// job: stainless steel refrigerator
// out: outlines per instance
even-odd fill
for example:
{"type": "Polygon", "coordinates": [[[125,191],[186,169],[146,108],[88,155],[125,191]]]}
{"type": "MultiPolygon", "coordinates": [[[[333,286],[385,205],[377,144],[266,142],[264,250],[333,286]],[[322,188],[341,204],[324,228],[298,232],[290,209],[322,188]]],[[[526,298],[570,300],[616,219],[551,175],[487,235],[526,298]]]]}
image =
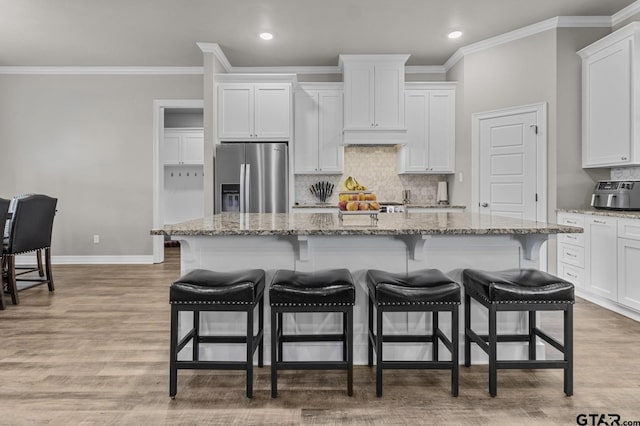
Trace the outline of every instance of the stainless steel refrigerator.
{"type": "Polygon", "coordinates": [[[261,213],[284,213],[288,211],[288,151],[286,143],[246,143],[230,142],[216,145],[215,172],[215,194],[214,205],[215,213],[228,212],[261,213]]]}

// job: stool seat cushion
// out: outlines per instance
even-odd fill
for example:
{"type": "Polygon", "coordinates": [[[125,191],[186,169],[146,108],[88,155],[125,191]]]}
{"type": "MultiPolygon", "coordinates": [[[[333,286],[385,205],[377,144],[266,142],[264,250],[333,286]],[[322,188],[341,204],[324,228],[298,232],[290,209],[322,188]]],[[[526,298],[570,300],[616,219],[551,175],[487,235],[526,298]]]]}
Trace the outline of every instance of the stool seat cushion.
{"type": "Polygon", "coordinates": [[[424,269],[404,274],[391,273],[379,270],[367,270],[366,280],[370,293],[375,295],[375,299],[380,305],[393,304],[438,304],[447,303],[460,304],[460,285],[437,269],[424,269]]]}
{"type": "Polygon", "coordinates": [[[218,272],[201,269],[196,269],[184,275],[170,286],[170,303],[237,303],[248,304],[256,301],[265,288],[265,272],[260,269],[245,270],[230,272],[218,272]]]}
{"type": "Polygon", "coordinates": [[[571,283],[547,273],[534,269],[514,269],[502,271],[485,271],[466,268],[463,272],[463,283],[466,291],[479,296],[490,302],[502,303],[557,302],[574,302],[574,287],[571,283]]]}
{"type": "Polygon", "coordinates": [[[353,305],[355,301],[355,287],[349,269],[333,269],[306,273],[289,270],[278,270],[274,276],[270,287],[269,294],[271,305],[353,305]]]}

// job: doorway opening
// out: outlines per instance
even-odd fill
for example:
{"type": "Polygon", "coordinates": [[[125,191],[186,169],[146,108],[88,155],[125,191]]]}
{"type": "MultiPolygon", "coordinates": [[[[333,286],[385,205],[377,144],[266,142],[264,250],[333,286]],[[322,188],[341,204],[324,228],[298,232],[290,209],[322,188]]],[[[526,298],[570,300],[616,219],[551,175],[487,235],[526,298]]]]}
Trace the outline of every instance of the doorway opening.
{"type": "MultiPolygon", "coordinates": [[[[161,228],[167,224],[179,222],[204,215],[204,150],[203,119],[204,102],[200,100],[155,100],[153,107],[153,154],[153,228],[161,228]]],[[[161,236],[153,236],[153,263],[160,263],[164,261],[165,238],[161,236]]]]}

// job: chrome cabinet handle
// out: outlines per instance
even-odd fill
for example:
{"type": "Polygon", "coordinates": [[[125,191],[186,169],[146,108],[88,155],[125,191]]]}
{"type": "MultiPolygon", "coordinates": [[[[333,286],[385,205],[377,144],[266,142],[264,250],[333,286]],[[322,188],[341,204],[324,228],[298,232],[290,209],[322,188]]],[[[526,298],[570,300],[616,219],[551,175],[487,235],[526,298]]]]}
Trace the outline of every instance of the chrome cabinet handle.
{"type": "Polygon", "coordinates": [[[489,204],[487,202],[483,202],[481,205],[483,207],[488,207],[489,204]]]}
{"type": "Polygon", "coordinates": [[[566,253],[566,255],[570,257],[577,258],[577,255],[570,253],[566,253]]]}
{"type": "Polygon", "coordinates": [[[624,161],[628,160],[628,157],[624,156],[623,156],[622,155],[621,160],[626,160],[624,161]]]}
{"type": "Polygon", "coordinates": [[[574,278],[577,278],[577,275],[573,274],[569,272],[566,272],[567,276],[574,278]]]}
{"type": "Polygon", "coordinates": [[[606,221],[594,219],[593,222],[599,224],[604,224],[608,223],[606,221]]]}
{"type": "Polygon", "coordinates": [[[569,224],[577,224],[577,221],[571,220],[566,220],[566,223],[569,224]]]}

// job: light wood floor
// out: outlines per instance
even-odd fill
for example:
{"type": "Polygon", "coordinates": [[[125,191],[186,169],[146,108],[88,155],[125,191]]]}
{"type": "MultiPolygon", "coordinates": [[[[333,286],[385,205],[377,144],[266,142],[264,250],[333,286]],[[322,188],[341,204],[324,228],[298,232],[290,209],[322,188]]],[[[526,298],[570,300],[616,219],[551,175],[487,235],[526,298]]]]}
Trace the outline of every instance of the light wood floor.
{"type": "MultiPolygon", "coordinates": [[[[356,367],[354,397],[346,397],[344,372],[288,372],[280,374],[278,399],[270,399],[269,368],[257,369],[254,400],[245,399],[244,372],[180,371],[177,400],[168,398],[168,365],[169,319],[168,285],[179,276],[178,249],[168,249],[166,263],[161,265],[55,266],[56,292],[50,295],[45,286],[21,292],[21,304],[0,312],[0,424],[279,424],[575,424],[579,413],[617,413],[625,420],[640,420],[640,324],[581,300],[575,305],[575,396],[564,397],[561,370],[499,371],[498,396],[492,399],[488,396],[486,366],[461,367],[460,397],[449,396],[449,373],[442,371],[385,371],[384,397],[375,398],[375,376],[373,370],[362,366],[356,367]]],[[[556,319],[543,317],[543,324],[557,329],[556,319]]]]}

